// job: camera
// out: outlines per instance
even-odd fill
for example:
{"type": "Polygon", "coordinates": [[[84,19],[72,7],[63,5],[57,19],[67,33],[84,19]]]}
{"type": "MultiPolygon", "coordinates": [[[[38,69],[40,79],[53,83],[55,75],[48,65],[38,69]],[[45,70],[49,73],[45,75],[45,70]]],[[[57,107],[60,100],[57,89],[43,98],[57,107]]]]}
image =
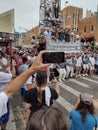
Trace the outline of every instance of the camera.
{"type": "Polygon", "coordinates": [[[64,61],[64,54],[65,56],[64,52],[47,52],[43,54],[42,57],[42,62],[45,63],[63,63],[64,61]]]}

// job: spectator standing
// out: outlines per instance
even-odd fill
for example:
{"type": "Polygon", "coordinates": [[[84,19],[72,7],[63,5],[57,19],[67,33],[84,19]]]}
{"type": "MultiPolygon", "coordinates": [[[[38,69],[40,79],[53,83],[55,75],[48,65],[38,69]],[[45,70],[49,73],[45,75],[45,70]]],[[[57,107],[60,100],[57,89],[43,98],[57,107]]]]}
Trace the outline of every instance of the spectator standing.
{"type": "MultiPolygon", "coordinates": [[[[5,65],[3,67],[3,63],[1,64],[0,73],[0,92],[2,92],[6,87],[9,83],[11,81],[12,77],[15,77],[15,71],[16,73],[15,68],[15,60],[12,60],[12,72],[8,72],[7,68],[10,67],[10,64],[7,63],[6,68],[5,65]]],[[[0,117],[0,122],[2,123],[1,128],[2,126],[2,130],[4,129],[5,130],[6,128],[6,126],[9,120],[10,110],[10,103],[8,100],[6,106],[7,111],[8,112],[0,117]]],[[[11,62],[10,60],[9,62],[11,62]]]]}
{"type": "Polygon", "coordinates": [[[77,54],[76,57],[76,65],[75,63],[76,69],[76,77],[81,76],[82,64],[82,59],[81,54],[77,54]]]}
{"type": "Polygon", "coordinates": [[[90,61],[89,66],[90,70],[90,74],[93,75],[95,70],[95,58],[93,54],[91,54],[89,58],[89,63],[90,61]]]}
{"type": "Polygon", "coordinates": [[[88,66],[89,62],[89,58],[87,53],[85,53],[82,58],[83,64],[83,76],[88,76],[89,64],[88,66]]]}
{"type": "Polygon", "coordinates": [[[66,58],[66,65],[67,77],[70,77],[68,76],[73,77],[74,67],[74,63],[73,56],[70,54],[68,54],[66,58]]]}
{"type": "Polygon", "coordinates": [[[96,73],[98,76],[98,54],[96,54],[95,59],[95,65],[96,73]]]}
{"type": "Polygon", "coordinates": [[[46,52],[47,51],[43,51],[41,52],[40,52],[33,64],[30,68],[21,74],[22,75],[17,76],[17,78],[13,79],[14,80],[10,82],[3,91],[3,92],[0,93],[0,117],[4,114],[8,113],[7,112],[7,110],[6,105],[9,98],[17,92],[18,92],[18,91],[23,85],[31,75],[35,73],[37,71],[41,69],[49,66],[49,64],[44,64],[41,62],[42,58],[42,54],[46,52]]]}
{"type": "MultiPolygon", "coordinates": [[[[27,70],[28,68],[28,61],[27,57],[22,57],[22,61],[23,63],[24,64],[20,65],[19,70],[19,74],[21,74],[27,70]]],[[[24,108],[24,96],[27,90],[26,85],[25,83],[21,89],[20,94],[22,98],[22,103],[23,101],[22,105],[24,108]]]]}
{"type": "Polygon", "coordinates": [[[65,62],[62,63],[58,64],[57,64],[59,75],[59,80],[60,82],[65,81],[66,76],[67,78],[67,73],[65,69],[65,62]]]}
{"type": "Polygon", "coordinates": [[[88,93],[85,93],[81,94],[79,99],[78,100],[78,101],[75,106],[75,109],[70,112],[70,114],[69,118],[70,118],[72,122],[70,128],[70,130],[81,130],[79,129],[84,130],[93,130],[93,128],[97,125],[98,121],[98,117],[97,117],[94,115],[95,111],[95,110],[92,97],[88,93]]]}
{"type": "Polygon", "coordinates": [[[59,87],[58,82],[56,79],[54,80],[56,84],[55,89],[51,88],[50,89],[47,85],[47,73],[44,71],[38,71],[36,77],[36,86],[38,87],[30,89],[25,95],[24,100],[27,104],[28,103],[29,108],[31,112],[30,114],[30,118],[32,114],[38,110],[44,105],[45,106],[51,106],[53,103],[53,99],[56,100],[58,98],[60,91],[59,87]]]}

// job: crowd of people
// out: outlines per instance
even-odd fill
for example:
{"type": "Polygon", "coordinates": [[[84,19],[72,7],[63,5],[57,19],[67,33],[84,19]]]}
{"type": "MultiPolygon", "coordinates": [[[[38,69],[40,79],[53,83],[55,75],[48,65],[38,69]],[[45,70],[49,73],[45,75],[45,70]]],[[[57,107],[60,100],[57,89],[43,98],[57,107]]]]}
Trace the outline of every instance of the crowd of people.
{"type": "MultiPolygon", "coordinates": [[[[77,53],[73,52],[71,53],[65,54],[63,63],[59,63],[43,64],[42,59],[42,54],[48,52],[45,51],[47,42],[53,41],[59,43],[57,44],[68,42],[80,42],[80,37],[78,33],[73,33],[69,27],[67,28],[62,27],[60,28],[54,26],[51,28],[47,27],[44,29],[40,30],[40,34],[38,38],[38,44],[34,36],[32,40],[33,47],[31,50],[27,49],[14,50],[11,58],[5,51],[0,50],[0,116],[1,130],[6,130],[6,126],[9,120],[10,110],[10,103],[9,98],[15,94],[19,91],[22,99],[22,107],[25,107],[26,111],[26,116],[27,130],[68,130],[67,124],[63,115],[63,112],[59,110],[59,108],[53,106],[53,101],[59,98],[60,92],[59,82],[65,81],[70,78],[75,78],[82,76],[87,76],[95,74],[98,74],[98,52],[95,50],[91,50],[90,46],[88,47],[83,44],[84,50],[82,53],[77,53]],[[54,84],[54,88],[47,86],[53,82],[54,84]]],[[[92,97],[88,94],[84,92],[79,98],[77,103],[73,109],[70,113],[69,117],[72,121],[70,126],[70,130],[80,130],[80,126],[82,130],[92,130],[96,125],[98,121],[98,117],[95,116],[94,111],[94,105],[92,97]]]]}
{"type": "MultiPolygon", "coordinates": [[[[78,102],[74,105],[73,109],[69,114],[69,119],[72,121],[69,127],[67,123],[66,118],[62,112],[59,107],[55,106],[53,101],[58,99],[60,95],[60,89],[59,82],[65,82],[70,78],[77,78],[81,76],[87,76],[91,75],[96,74],[98,75],[98,50],[92,50],[91,46],[89,41],[81,42],[83,49],[82,53],[77,53],[73,52],[71,53],[65,54],[63,63],[58,63],[44,64],[42,61],[42,55],[48,51],[45,50],[48,42],[61,44],[61,43],[65,44],[67,41],[67,45],[70,41],[73,45],[74,42],[78,44],[81,40],[81,35],[78,31],[73,29],[69,26],[65,27],[61,26],[62,21],[60,17],[60,5],[59,0],[46,0],[45,11],[45,16],[41,24],[45,23],[45,28],[41,28],[37,41],[34,35],[32,38],[32,50],[22,48],[17,50],[13,50],[12,56],[9,55],[7,51],[0,47],[0,126],[0,130],[6,130],[6,126],[9,120],[10,116],[10,98],[19,91],[22,99],[22,108],[26,108],[26,130],[69,130],[67,129],[74,130],[93,130],[94,127],[97,128],[98,118],[95,114],[95,108],[94,104],[98,101],[97,99],[94,101],[91,95],[87,93],[82,93],[78,98],[78,102]],[[50,87],[52,82],[55,86],[50,87]]],[[[44,4],[42,2],[40,6],[44,4]]]]}
{"type": "Polygon", "coordinates": [[[64,27],[62,26],[58,28],[57,25],[55,25],[51,27],[45,27],[45,28],[40,30],[39,39],[39,43],[40,41],[40,39],[45,39],[44,43],[45,41],[46,43],[49,42],[56,42],[60,43],[69,42],[75,42],[79,43],[81,39],[81,35],[77,32],[71,29],[71,27],[69,26],[64,27]]]}
{"type": "MultiPolygon", "coordinates": [[[[21,90],[22,101],[26,110],[26,112],[27,130],[39,130],[43,129],[45,130],[47,129],[52,130],[56,129],[57,130],[67,130],[68,128],[65,118],[63,115],[63,112],[56,107],[53,107],[53,100],[55,100],[59,98],[60,92],[60,88],[58,82],[62,82],[71,77],[86,76],[91,75],[95,73],[98,74],[98,56],[97,52],[93,52],[89,51],[82,54],[74,54],[76,53],[65,54],[65,62],[63,63],[57,64],[44,64],[41,62],[42,54],[48,52],[46,51],[41,51],[37,54],[35,56],[34,52],[30,52],[27,50],[23,51],[23,50],[16,51],[16,49],[13,53],[13,57],[11,57],[6,53],[2,53],[4,52],[0,51],[0,101],[0,121],[1,121],[3,125],[1,130],[5,130],[6,129],[6,125],[9,120],[10,111],[9,98],[20,90],[21,90]],[[54,88],[52,88],[48,87],[48,85],[52,80],[55,84],[54,88]]],[[[98,119],[94,114],[94,104],[91,95],[84,93],[85,94],[81,94],[77,103],[71,112],[69,117],[72,121],[70,128],[70,130],[79,130],[81,125],[81,129],[84,130],[90,129],[91,130],[95,127],[98,121],[98,119]]]]}

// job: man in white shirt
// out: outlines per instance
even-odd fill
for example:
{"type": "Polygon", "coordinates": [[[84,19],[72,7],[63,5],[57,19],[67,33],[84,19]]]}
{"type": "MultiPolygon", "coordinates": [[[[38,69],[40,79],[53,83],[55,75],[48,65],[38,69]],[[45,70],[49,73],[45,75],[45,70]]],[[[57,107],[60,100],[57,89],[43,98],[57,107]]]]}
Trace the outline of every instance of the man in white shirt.
{"type": "Polygon", "coordinates": [[[12,78],[12,74],[10,73],[0,72],[0,92],[3,91],[3,90],[11,80],[12,78]]]}
{"type": "Polygon", "coordinates": [[[75,63],[76,69],[76,77],[81,76],[82,64],[82,59],[81,54],[77,54],[76,59],[76,65],[75,63]]]}
{"type": "MultiPolygon", "coordinates": [[[[10,66],[9,65],[11,64],[7,64],[5,67],[2,63],[1,65],[0,74],[0,92],[2,92],[6,87],[11,80],[12,78],[15,74],[15,63],[16,65],[15,60],[12,60],[12,73],[10,72],[8,72],[8,67],[10,70],[10,66]]],[[[9,114],[10,116],[9,112],[10,114],[10,109],[9,100],[6,105],[7,113],[5,114],[1,117],[0,116],[0,121],[2,124],[2,128],[6,129],[6,125],[9,120],[9,114]]]]}
{"type": "Polygon", "coordinates": [[[95,68],[95,58],[93,54],[91,54],[89,58],[89,61],[90,73],[91,74],[93,75],[95,68]]]}

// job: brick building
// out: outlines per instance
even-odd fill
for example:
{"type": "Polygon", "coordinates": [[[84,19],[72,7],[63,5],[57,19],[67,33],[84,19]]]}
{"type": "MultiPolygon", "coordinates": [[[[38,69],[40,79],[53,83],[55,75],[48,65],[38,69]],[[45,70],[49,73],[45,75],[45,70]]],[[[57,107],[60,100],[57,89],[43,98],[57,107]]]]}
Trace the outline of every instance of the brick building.
{"type": "Polygon", "coordinates": [[[97,43],[98,41],[98,13],[94,13],[94,14],[89,15],[91,16],[87,16],[80,21],[78,27],[78,29],[82,37],[88,39],[95,39],[97,43]]]}
{"type": "Polygon", "coordinates": [[[23,43],[26,45],[30,45],[31,43],[32,37],[35,36],[36,40],[38,38],[39,26],[37,26],[28,31],[27,32],[23,38],[21,39],[23,39],[23,43]]]}
{"type": "Polygon", "coordinates": [[[77,31],[78,27],[79,21],[81,21],[83,17],[83,9],[78,7],[71,6],[67,6],[69,7],[65,7],[61,12],[62,18],[63,23],[61,24],[65,27],[70,25],[72,29],[76,29],[77,31]]]}

